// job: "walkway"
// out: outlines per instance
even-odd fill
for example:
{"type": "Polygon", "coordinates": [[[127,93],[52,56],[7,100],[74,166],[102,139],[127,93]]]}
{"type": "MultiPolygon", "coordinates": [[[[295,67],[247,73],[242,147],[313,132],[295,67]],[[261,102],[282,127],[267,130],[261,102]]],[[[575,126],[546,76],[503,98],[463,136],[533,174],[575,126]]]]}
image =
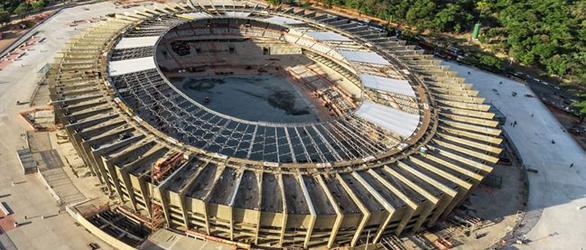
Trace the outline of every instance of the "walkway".
{"type": "Polygon", "coordinates": [[[562,127],[556,119],[527,86],[515,81],[476,69],[451,63],[445,63],[475,87],[485,99],[499,109],[507,118],[507,123],[503,128],[517,148],[524,164],[525,168],[536,169],[538,173],[528,172],[529,184],[528,212],[529,217],[523,229],[527,228],[526,237],[530,242],[525,245],[514,245],[522,249],[579,249],[586,246],[586,188],[586,153],[562,127]],[[516,121],[517,125],[513,127],[511,123],[516,121]],[[517,92],[515,97],[512,92],[517,92]]]}

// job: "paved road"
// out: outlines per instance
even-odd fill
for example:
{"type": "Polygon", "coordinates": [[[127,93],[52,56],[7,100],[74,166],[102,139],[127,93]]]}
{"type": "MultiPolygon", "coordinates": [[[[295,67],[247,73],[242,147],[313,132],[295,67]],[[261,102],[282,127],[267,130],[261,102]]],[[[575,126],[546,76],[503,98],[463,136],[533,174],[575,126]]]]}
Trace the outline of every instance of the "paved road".
{"type": "Polygon", "coordinates": [[[526,238],[532,242],[525,245],[512,246],[523,249],[583,249],[586,245],[586,153],[563,128],[557,120],[537,98],[527,97],[526,94],[536,96],[527,86],[521,83],[480,70],[452,63],[444,63],[457,72],[480,91],[480,95],[500,110],[507,118],[507,124],[503,127],[518,150],[526,168],[536,169],[539,173],[528,173],[529,187],[528,208],[530,217],[526,226],[526,238]],[[510,126],[513,121],[517,121],[517,127],[510,126]],[[514,90],[516,96],[511,95],[514,90]]]}
{"type": "MultiPolygon", "coordinates": [[[[87,249],[90,242],[100,242],[97,238],[74,224],[74,220],[65,213],[58,213],[59,209],[55,201],[50,195],[36,175],[28,176],[23,176],[16,157],[15,151],[26,144],[22,136],[26,127],[23,121],[17,116],[17,112],[27,109],[27,106],[17,106],[16,101],[25,101],[29,99],[40,76],[37,72],[52,60],[52,59],[68,40],[90,24],[81,24],[76,27],[69,27],[71,21],[98,17],[116,11],[133,11],[128,9],[117,9],[110,3],[100,3],[87,6],[70,8],[64,10],[37,27],[39,35],[46,38],[44,42],[36,45],[21,60],[7,66],[4,70],[0,71],[0,196],[7,194],[11,195],[0,199],[8,204],[15,213],[16,220],[21,222],[28,221],[33,222],[9,231],[0,237],[1,245],[8,246],[10,240],[20,249],[87,249]],[[49,218],[41,219],[41,215],[56,215],[49,218]],[[89,7],[91,11],[86,11],[82,7],[89,7]],[[12,186],[12,182],[18,183],[12,186]],[[25,221],[24,216],[29,217],[25,221]]],[[[104,243],[99,243],[104,249],[109,247],[104,243]]]]}

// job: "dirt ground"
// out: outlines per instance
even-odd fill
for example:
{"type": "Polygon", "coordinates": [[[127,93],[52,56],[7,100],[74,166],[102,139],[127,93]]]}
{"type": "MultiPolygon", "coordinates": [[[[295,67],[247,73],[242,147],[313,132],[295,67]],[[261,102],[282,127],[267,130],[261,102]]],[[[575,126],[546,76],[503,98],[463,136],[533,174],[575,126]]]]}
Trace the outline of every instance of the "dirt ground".
{"type": "Polygon", "coordinates": [[[4,36],[0,41],[0,51],[4,50],[5,48],[9,46],[21,36],[27,32],[37,23],[42,21],[51,15],[54,11],[49,11],[37,14],[28,17],[22,20],[14,21],[10,24],[0,27],[0,32],[9,32],[11,33],[4,36]],[[31,28],[21,29],[20,27],[21,23],[31,28]]]}
{"type": "MultiPolygon", "coordinates": [[[[568,130],[576,126],[580,120],[579,118],[575,116],[557,108],[551,105],[545,105],[550,111],[563,126],[567,130],[568,130]]],[[[586,151],[586,133],[580,134],[573,133],[569,132],[572,136],[581,147],[586,151]]],[[[579,127],[585,128],[586,126],[583,122],[579,127]]]]}
{"type": "Polygon", "coordinates": [[[524,185],[524,178],[521,166],[517,164],[510,165],[497,165],[492,172],[482,184],[478,186],[460,208],[455,211],[445,222],[452,225],[446,230],[451,231],[449,235],[453,236],[449,241],[454,245],[455,249],[492,249],[499,248],[503,244],[502,239],[514,230],[522,218],[523,210],[526,204],[526,189],[524,185]],[[473,227],[462,223],[462,221],[455,219],[456,216],[463,218],[467,221],[474,221],[478,220],[473,227]]]}
{"type": "MultiPolygon", "coordinates": [[[[9,46],[22,35],[26,33],[29,29],[25,29],[23,30],[11,30],[11,34],[10,35],[6,35],[1,39],[0,40],[0,52],[9,46]]],[[[0,32],[4,32],[5,31],[0,31],[0,32]]]]}
{"type": "MultiPolygon", "coordinates": [[[[278,68],[272,67],[258,67],[263,69],[262,73],[257,70],[257,65],[251,68],[245,67],[224,66],[216,68],[209,68],[202,72],[194,72],[178,73],[169,71],[164,74],[180,89],[184,78],[191,78],[195,79],[213,76],[216,80],[223,77],[222,72],[228,72],[236,76],[241,76],[260,77],[270,75],[274,75],[284,79],[291,84],[291,87],[298,96],[301,97],[303,103],[309,107],[318,120],[323,121],[332,119],[333,113],[324,106],[325,102],[316,96],[315,93],[304,84],[302,79],[297,79],[290,74],[292,68],[291,65],[301,65],[308,68],[312,66],[318,71],[314,74],[320,74],[333,82],[338,83],[342,81],[343,77],[337,73],[328,71],[322,66],[309,60],[304,56],[297,56],[289,55],[286,60],[287,64],[280,65],[280,61],[266,61],[279,66],[278,68]]],[[[238,115],[226,113],[243,119],[250,120],[240,107],[238,115]]],[[[211,98],[211,103],[206,105],[211,108],[214,109],[214,100],[219,98],[213,96],[217,94],[208,94],[211,98]]],[[[189,94],[192,98],[201,103],[205,94],[201,95],[198,101],[195,95],[189,94]]],[[[258,110],[259,107],[256,103],[256,108],[251,108],[248,110],[258,110]]],[[[256,118],[258,111],[253,111],[256,118]]],[[[217,111],[222,112],[222,109],[215,109],[217,111]]],[[[213,93],[220,93],[217,89],[213,93]]],[[[202,90],[203,93],[209,90],[202,90]]],[[[268,87],[264,85],[263,89],[268,87]]]]}
{"type": "Polygon", "coordinates": [[[454,238],[463,244],[455,248],[457,249],[482,249],[499,248],[502,243],[502,239],[512,232],[522,218],[523,211],[526,201],[526,191],[522,174],[522,170],[520,166],[508,166],[498,165],[490,176],[503,180],[501,188],[491,187],[487,185],[481,185],[473,192],[468,200],[470,202],[464,205],[473,215],[484,220],[477,228],[473,229],[471,235],[461,234],[454,238]]]}
{"type": "Polygon", "coordinates": [[[511,164],[497,165],[489,176],[471,193],[470,197],[466,200],[445,219],[432,228],[416,235],[412,235],[398,239],[382,239],[385,243],[376,245],[376,249],[446,249],[450,248],[466,250],[475,249],[481,250],[488,249],[500,249],[505,246],[513,233],[523,218],[527,197],[527,192],[524,173],[519,163],[506,154],[505,158],[510,160],[511,164]]]}

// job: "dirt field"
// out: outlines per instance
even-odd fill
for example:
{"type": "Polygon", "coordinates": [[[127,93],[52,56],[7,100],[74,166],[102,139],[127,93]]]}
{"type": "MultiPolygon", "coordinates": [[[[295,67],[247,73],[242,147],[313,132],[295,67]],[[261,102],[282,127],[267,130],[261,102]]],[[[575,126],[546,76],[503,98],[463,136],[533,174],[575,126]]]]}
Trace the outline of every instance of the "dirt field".
{"type": "Polygon", "coordinates": [[[512,165],[497,165],[493,171],[487,178],[471,195],[458,210],[455,211],[446,222],[453,225],[447,230],[453,230],[451,241],[454,245],[456,249],[483,249],[500,248],[502,239],[512,232],[519,222],[526,202],[526,190],[524,186],[524,178],[522,174],[521,166],[516,163],[512,165]],[[468,221],[473,221],[480,220],[473,226],[467,225],[455,217],[457,216],[468,221]]]}
{"type": "Polygon", "coordinates": [[[198,77],[192,78],[190,77],[181,79],[173,83],[191,98],[203,104],[216,111],[243,119],[254,121],[285,122],[313,122],[319,120],[317,115],[305,97],[284,79],[277,75],[263,74],[265,75],[241,75],[219,76],[202,78],[198,77]]]}
{"type": "MultiPolygon", "coordinates": [[[[563,126],[567,130],[571,129],[577,125],[580,119],[579,118],[572,115],[551,105],[546,105],[546,106],[550,111],[563,126]]],[[[572,136],[581,147],[585,150],[586,150],[586,134],[579,135],[574,133],[569,132],[572,136]]],[[[586,124],[582,123],[580,127],[586,127],[586,124]]]]}
{"type": "Polygon", "coordinates": [[[0,39],[0,51],[4,50],[24,34],[30,30],[33,26],[49,17],[54,11],[45,12],[30,16],[24,19],[2,27],[0,27],[0,33],[9,31],[11,33],[0,39]],[[23,29],[19,26],[22,24],[30,28],[23,29]]]}
{"type": "Polygon", "coordinates": [[[412,235],[398,239],[383,239],[381,244],[377,244],[378,249],[450,249],[448,248],[467,250],[501,249],[508,244],[513,237],[514,230],[519,227],[523,217],[527,201],[527,192],[525,176],[520,164],[516,159],[511,157],[509,149],[503,158],[508,159],[506,164],[496,166],[493,171],[471,194],[467,199],[446,218],[433,227],[416,235],[412,235]]]}
{"type": "MultiPolygon", "coordinates": [[[[30,29],[25,29],[23,30],[10,30],[12,33],[10,35],[6,35],[1,39],[0,40],[0,52],[9,46],[23,34],[27,32],[30,29]]],[[[7,30],[2,30],[1,32],[3,32],[7,30]]]]}

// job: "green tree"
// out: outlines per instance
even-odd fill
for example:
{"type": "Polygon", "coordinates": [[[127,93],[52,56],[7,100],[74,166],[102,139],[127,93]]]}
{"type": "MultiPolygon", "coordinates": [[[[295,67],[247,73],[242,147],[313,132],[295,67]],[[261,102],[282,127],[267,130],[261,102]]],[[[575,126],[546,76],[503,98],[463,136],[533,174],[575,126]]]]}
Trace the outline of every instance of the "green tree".
{"type": "Polygon", "coordinates": [[[46,6],[46,4],[43,0],[39,0],[39,1],[32,2],[31,4],[32,8],[36,10],[39,9],[40,9],[46,6]]]}
{"type": "Polygon", "coordinates": [[[448,4],[436,14],[433,20],[434,28],[439,31],[448,31],[461,32],[464,28],[470,26],[467,24],[472,21],[474,17],[467,12],[458,4],[448,4]]]}
{"type": "Polygon", "coordinates": [[[450,25],[453,25],[453,23],[459,10],[459,6],[452,4],[448,4],[447,8],[445,8],[438,12],[435,16],[434,21],[433,19],[434,27],[438,30],[447,30],[450,25]]]}
{"type": "Polygon", "coordinates": [[[13,13],[18,15],[22,15],[26,14],[29,11],[30,7],[28,3],[22,2],[14,9],[13,13]]]}
{"type": "Polygon", "coordinates": [[[408,23],[415,25],[419,28],[423,30],[423,29],[430,28],[429,16],[433,15],[436,8],[436,4],[431,0],[416,0],[415,2],[407,12],[405,17],[408,23]]]}
{"type": "Polygon", "coordinates": [[[10,20],[10,13],[4,9],[2,8],[0,8],[0,24],[3,23],[9,22],[10,20]]]}
{"type": "Polygon", "coordinates": [[[568,55],[561,55],[557,54],[549,58],[546,58],[544,63],[546,66],[547,72],[552,75],[561,76],[565,75],[568,69],[568,65],[569,61],[568,55]]]}
{"type": "Polygon", "coordinates": [[[503,64],[502,60],[493,56],[489,55],[481,55],[479,58],[479,62],[484,65],[492,68],[501,70],[503,68],[503,64]]]}
{"type": "Polygon", "coordinates": [[[481,0],[476,3],[476,11],[477,9],[479,13],[481,18],[484,18],[490,11],[493,5],[493,3],[489,1],[485,0],[481,0]]]}

